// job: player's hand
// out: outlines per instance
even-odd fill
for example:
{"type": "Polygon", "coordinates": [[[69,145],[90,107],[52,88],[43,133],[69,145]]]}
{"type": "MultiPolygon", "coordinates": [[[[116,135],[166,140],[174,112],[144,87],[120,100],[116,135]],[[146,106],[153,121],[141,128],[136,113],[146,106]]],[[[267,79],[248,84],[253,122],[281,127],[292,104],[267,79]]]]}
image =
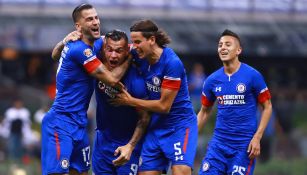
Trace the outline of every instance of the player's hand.
{"type": "Polygon", "coordinates": [[[114,154],[114,156],[118,156],[116,155],[120,154],[116,159],[111,162],[115,165],[113,166],[121,166],[128,162],[130,159],[132,152],[134,148],[129,142],[128,144],[127,144],[123,146],[118,147],[115,151],[114,154]]]}
{"type": "Polygon", "coordinates": [[[70,41],[75,41],[81,39],[82,35],[81,32],[77,31],[74,31],[70,33],[64,38],[63,42],[64,41],[66,43],[70,41]]]}
{"type": "Polygon", "coordinates": [[[122,89],[122,90],[118,95],[117,93],[116,98],[108,100],[110,101],[108,102],[112,105],[117,106],[124,105],[128,105],[133,97],[128,93],[126,89],[122,89]]]}
{"type": "Polygon", "coordinates": [[[249,155],[249,158],[252,159],[253,159],[260,155],[260,139],[259,139],[255,137],[254,136],[250,143],[248,147],[247,153],[248,151],[249,155]]]}
{"type": "Polygon", "coordinates": [[[126,88],[125,87],[123,83],[122,82],[118,82],[114,87],[116,89],[121,92],[122,91],[126,88]]]}

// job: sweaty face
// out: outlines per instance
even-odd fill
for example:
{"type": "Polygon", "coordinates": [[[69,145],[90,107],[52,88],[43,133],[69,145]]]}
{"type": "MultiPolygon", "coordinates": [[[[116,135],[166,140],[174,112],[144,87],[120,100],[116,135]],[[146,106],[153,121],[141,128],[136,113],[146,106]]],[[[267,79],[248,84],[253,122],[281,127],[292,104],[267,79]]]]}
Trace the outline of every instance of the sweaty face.
{"type": "Polygon", "coordinates": [[[139,58],[145,58],[151,55],[152,51],[151,46],[152,41],[149,39],[145,38],[142,34],[142,32],[131,32],[130,37],[131,35],[131,40],[133,44],[134,50],[135,48],[138,54],[139,58]]]}
{"type": "Polygon", "coordinates": [[[77,30],[82,32],[80,33],[82,33],[84,37],[86,37],[90,40],[94,40],[99,38],[100,36],[100,21],[98,16],[96,10],[92,8],[93,9],[87,9],[82,11],[81,13],[81,17],[76,24],[78,24],[77,26],[77,30]]]}
{"type": "Polygon", "coordinates": [[[220,58],[222,62],[225,62],[230,61],[236,59],[241,52],[241,48],[237,39],[231,36],[223,36],[222,38],[221,36],[218,46],[218,53],[220,58]]]}
{"type": "Polygon", "coordinates": [[[105,56],[107,63],[108,66],[112,69],[118,66],[123,63],[123,62],[128,55],[129,51],[127,41],[126,43],[124,39],[118,40],[120,41],[115,41],[109,38],[106,41],[104,49],[105,56]]]}

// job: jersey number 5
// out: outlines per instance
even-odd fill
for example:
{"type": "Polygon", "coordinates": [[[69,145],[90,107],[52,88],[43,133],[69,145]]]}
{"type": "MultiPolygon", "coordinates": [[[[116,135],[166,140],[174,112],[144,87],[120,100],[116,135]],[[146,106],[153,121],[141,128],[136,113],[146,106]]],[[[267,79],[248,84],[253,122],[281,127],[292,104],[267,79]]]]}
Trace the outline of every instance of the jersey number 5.
{"type": "Polygon", "coordinates": [[[179,142],[178,142],[174,144],[175,155],[175,159],[176,161],[181,160],[183,160],[183,157],[181,147],[180,148],[181,143],[179,142]]]}

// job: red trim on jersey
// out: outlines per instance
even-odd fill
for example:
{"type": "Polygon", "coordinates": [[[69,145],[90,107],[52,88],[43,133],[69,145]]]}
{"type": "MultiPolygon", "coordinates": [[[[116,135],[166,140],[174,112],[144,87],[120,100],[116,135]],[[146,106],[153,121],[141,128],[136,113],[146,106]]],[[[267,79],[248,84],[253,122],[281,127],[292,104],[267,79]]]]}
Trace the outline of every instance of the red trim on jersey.
{"type": "Polygon", "coordinates": [[[213,106],[214,102],[212,102],[203,94],[202,93],[201,100],[202,105],[206,106],[207,107],[213,106]]]}
{"type": "Polygon", "coordinates": [[[250,162],[248,166],[246,175],[249,175],[250,171],[254,161],[254,159],[253,159],[251,160],[250,161],[250,162]]]}
{"type": "Polygon", "coordinates": [[[56,155],[58,161],[60,158],[60,152],[61,152],[59,140],[58,135],[59,134],[55,132],[54,134],[55,138],[56,146],[56,153],[57,157],[56,155]]]}
{"type": "Polygon", "coordinates": [[[97,58],[95,58],[88,62],[83,65],[87,72],[90,73],[91,73],[95,70],[102,64],[100,60],[96,57],[97,58]]]}
{"type": "Polygon", "coordinates": [[[268,89],[264,90],[266,91],[261,92],[258,96],[258,103],[263,103],[268,100],[271,99],[271,95],[268,89]]]}
{"type": "Polygon", "coordinates": [[[181,80],[177,80],[163,79],[161,87],[164,88],[174,90],[179,90],[180,88],[181,80]]]}
{"type": "Polygon", "coordinates": [[[188,128],[186,128],[186,131],[184,141],[183,148],[183,152],[186,153],[187,144],[188,144],[189,133],[190,129],[188,128]]]}

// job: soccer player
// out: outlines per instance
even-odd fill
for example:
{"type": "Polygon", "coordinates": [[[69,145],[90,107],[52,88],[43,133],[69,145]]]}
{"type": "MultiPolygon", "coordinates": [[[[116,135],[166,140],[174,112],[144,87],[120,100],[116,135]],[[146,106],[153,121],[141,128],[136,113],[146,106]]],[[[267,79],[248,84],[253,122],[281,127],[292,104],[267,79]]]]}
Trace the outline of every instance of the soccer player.
{"type": "Polygon", "coordinates": [[[253,174],[255,163],[255,159],[260,153],[260,141],[271,115],[272,109],[270,93],[261,74],[256,70],[248,65],[240,62],[238,57],[242,50],[239,36],[235,33],[229,30],[225,30],[221,35],[218,45],[218,54],[224,66],[213,73],[205,80],[202,95],[202,107],[198,114],[198,127],[199,131],[203,128],[209,117],[214,102],[217,100],[217,120],[212,139],[209,143],[206,154],[203,160],[199,173],[201,175],[213,175],[226,174],[230,175],[237,174],[244,174],[249,175],[253,174]],[[262,106],[262,115],[260,123],[257,129],[257,120],[256,113],[258,104],[262,106]]]}
{"type": "MultiPolygon", "coordinates": [[[[56,85],[57,89],[55,100],[51,108],[42,120],[42,151],[41,155],[43,175],[52,174],[69,175],[81,174],[86,175],[90,167],[90,162],[89,157],[90,153],[89,140],[86,132],[87,118],[87,111],[90,99],[94,89],[93,83],[94,77],[113,86],[117,84],[123,75],[124,71],[115,73],[108,71],[98,58],[97,60],[97,55],[101,49],[102,45],[102,41],[93,43],[100,38],[100,22],[96,11],[91,4],[81,4],[74,9],[72,16],[75,24],[76,30],[82,33],[82,39],[75,42],[69,42],[64,48],[59,62],[59,66],[57,72],[57,80],[56,85]]],[[[123,64],[123,70],[127,69],[128,64],[123,64]]]]}
{"type": "Polygon", "coordinates": [[[112,99],[112,104],[123,105],[127,105],[153,112],[151,116],[152,118],[144,141],[139,170],[139,175],[157,175],[167,170],[170,163],[173,175],[187,175],[191,174],[193,164],[196,151],[197,139],[197,119],[195,114],[189,97],[186,73],[183,64],[174,51],[170,48],[166,47],[170,40],[166,33],[160,30],[156,24],[150,20],[140,20],[133,24],[130,29],[132,42],[135,49],[133,53],[138,55],[141,59],[136,60],[140,66],[140,70],[145,80],[149,96],[149,100],[145,100],[132,97],[127,91],[123,90],[123,92],[117,95],[118,98],[112,99]]]}
{"type": "MultiPolygon", "coordinates": [[[[140,141],[150,120],[148,113],[142,110],[127,106],[120,106],[116,107],[109,104],[108,100],[116,97],[116,95],[119,91],[101,81],[96,80],[95,89],[97,105],[96,120],[97,126],[92,158],[93,164],[93,172],[97,175],[112,175],[116,174],[121,175],[136,175],[137,173],[142,145],[142,141],[140,141]]],[[[105,56],[104,59],[106,67],[111,70],[121,64],[129,55],[128,39],[126,33],[116,30],[114,30],[105,34],[104,52],[105,56]]],[[[125,86],[128,92],[133,96],[139,98],[143,98],[148,97],[144,80],[137,68],[136,65],[132,64],[121,81],[125,86]]]]}

